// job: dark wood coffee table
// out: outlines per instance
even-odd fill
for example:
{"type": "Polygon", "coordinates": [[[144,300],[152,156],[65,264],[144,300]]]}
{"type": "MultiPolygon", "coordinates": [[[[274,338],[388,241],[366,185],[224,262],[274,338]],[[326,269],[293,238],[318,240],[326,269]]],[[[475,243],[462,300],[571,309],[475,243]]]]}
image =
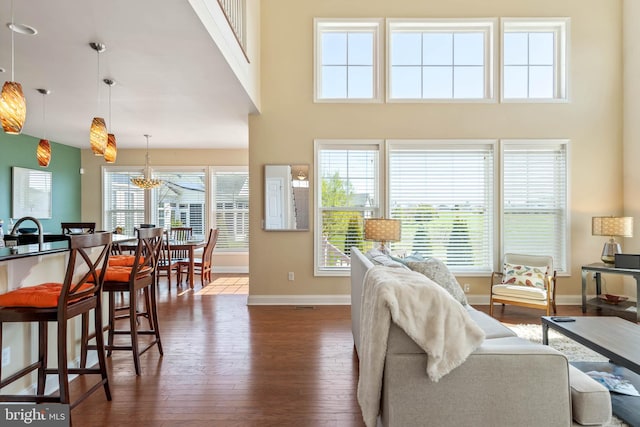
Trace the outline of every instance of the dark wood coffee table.
{"type": "MultiPolygon", "coordinates": [[[[612,372],[629,380],[640,391],[640,325],[617,317],[584,317],[576,316],[574,322],[555,322],[548,316],[542,316],[543,344],[548,344],[548,332],[550,328],[566,336],[592,350],[608,358],[611,363],[603,362],[576,362],[571,364],[584,371],[594,371],[612,372]]],[[[640,397],[611,393],[613,413],[627,423],[633,426],[640,426],[640,397]]]]}

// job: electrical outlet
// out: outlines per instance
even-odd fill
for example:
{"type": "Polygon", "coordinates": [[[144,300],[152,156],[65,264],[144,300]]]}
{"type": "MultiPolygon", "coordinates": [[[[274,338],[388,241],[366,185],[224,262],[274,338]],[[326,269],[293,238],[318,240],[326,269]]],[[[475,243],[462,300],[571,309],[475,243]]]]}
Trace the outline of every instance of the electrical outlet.
{"type": "Polygon", "coordinates": [[[2,365],[0,366],[4,367],[8,366],[11,362],[11,351],[10,347],[7,347],[2,349],[2,365]]]}
{"type": "Polygon", "coordinates": [[[288,280],[290,281],[294,281],[295,277],[294,272],[288,272],[288,280]]]}
{"type": "Polygon", "coordinates": [[[463,289],[465,293],[469,293],[470,291],[470,284],[467,283],[463,285],[463,289]]]}

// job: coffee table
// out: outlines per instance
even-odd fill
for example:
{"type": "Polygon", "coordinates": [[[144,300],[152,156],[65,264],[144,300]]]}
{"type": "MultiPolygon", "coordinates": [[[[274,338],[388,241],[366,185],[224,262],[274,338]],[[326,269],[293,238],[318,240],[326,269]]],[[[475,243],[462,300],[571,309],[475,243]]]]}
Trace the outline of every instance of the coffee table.
{"type": "MultiPolygon", "coordinates": [[[[640,391],[640,325],[617,317],[586,317],[576,316],[574,322],[556,322],[549,316],[542,316],[543,344],[548,345],[548,330],[552,329],[566,336],[592,350],[608,358],[611,362],[577,362],[571,363],[579,369],[586,371],[594,370],[599,371],[612,372],[629,380],[640,391]]],[[[613,413],[624,421],[633,426],[640,426],[640,397],[611,393],[613,413]]]]}

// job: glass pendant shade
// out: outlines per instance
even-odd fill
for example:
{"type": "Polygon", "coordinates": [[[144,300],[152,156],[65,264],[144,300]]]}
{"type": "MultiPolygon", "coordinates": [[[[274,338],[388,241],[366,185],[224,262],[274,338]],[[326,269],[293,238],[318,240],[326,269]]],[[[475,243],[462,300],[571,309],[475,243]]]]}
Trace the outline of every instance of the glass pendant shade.
{"type": "Polygon", "coordinates": [[[39,143],[37,148],[36,153],[37,160],[39,165],[46,168],[49,164],[51,159],[51,147],[49,141],[45,139],[41,139],[39,143]]]}
{"type": "Polygon", "coordinates": [[[4,83],[0,97],[0,119],[4,131],[8,134],[20,134],[26,118],[26,101],[23,93],[21,84],[17,82],[8,81],[4,83]]]}
{"type": "Polygon", "coordinates": [[[103,156],[107,145],[108,139],[108,134],[104,118],[94,117],[92,122],[90,130],[90,145],[92,150],[95,155],[103,156]]]}
{"type": "Polygon", "coordinates": [[[104,152],[104,158],[107,163],[113,163],[116,161],[117,153],[116,139],[114,134],[110,133],[109,132],[108,137],[107,145],[104,152]]]}

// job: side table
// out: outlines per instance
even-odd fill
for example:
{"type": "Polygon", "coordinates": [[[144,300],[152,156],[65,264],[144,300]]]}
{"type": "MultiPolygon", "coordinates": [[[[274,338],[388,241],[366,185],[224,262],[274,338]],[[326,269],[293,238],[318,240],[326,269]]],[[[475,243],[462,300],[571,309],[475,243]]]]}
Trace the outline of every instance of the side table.
{"type": "Polygon", "coordinates": [[[636,322],[640,322],[640,269],[617,268],[609,264],[601,263],[595,263],[582,266],[582,312],[586,314],[587,300],[587,277],[590,272],[594,273],[596,284],[596,299],[588,301],[589,303],[602,308],[607,308],[619,312],[631,313],[635,312],[636,316],[636,322]],[[601,293],[601,273],[612,274],[617,274],[630,276],[634,277],[636,284],[636,300],[635,304],[631,302],[625,302],[617,305],[613,305],[600,301],[599,296],[601,293]],[[635,310],[629,309],[634,306],[635,310]]]}

